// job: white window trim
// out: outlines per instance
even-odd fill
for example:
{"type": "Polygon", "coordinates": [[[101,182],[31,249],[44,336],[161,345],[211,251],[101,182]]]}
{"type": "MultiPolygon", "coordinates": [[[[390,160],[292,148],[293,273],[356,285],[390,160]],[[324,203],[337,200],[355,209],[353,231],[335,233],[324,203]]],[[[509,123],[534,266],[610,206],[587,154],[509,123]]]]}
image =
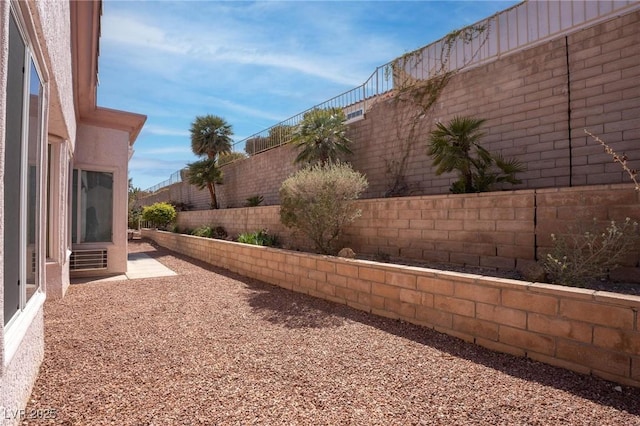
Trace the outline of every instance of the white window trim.
{"type": "MultiPolygon", "coordinates": [[[[46,143],[48,108],[48,84],[45,78],[40,65],[41,57],[26,28],[26,24],[19,4],[11,0],[9,10],[10,20],[12,16],[25,46],[25,55],[23,64],[25,75],[25,83],[23,89],[23,99],[28,99],[30,95],[31,71],[32,62],[39,79],[42,93],[38,141],[37,158],[38,173],[37,189],[39,193],[38,202],[36,206],[36,229],[35,242],[39,256],[37,256],[38,279],[38,288],[27,302],[26,295],[26,270],[29,260],[26,255],[27,241],[27,226],[21,226],[20,233],[20,250],[22,254],[19,259],[21,275],[20,279],[23,284],[20,290],[19,300],[20,308],[7,323],[3,329],[4,354],[3,359],[3,364],[8,365],[22,342],[34,319],[42,307],[46,298],[45,288],[45,269],[42,219],[44,206],[43,195],[44,180],[42,160],[43,150],[46,143]]],[[[28,188],[28,141],[27,146],[23,146],[20,160],[25,167],[20,178],[20,188],[28,188]]],[[[20,199],[20,209],[22,218],[27,216],[27,198],[26,194],[20,199]]],[[[28,140],[28,126],[23,122],[21,133],[21,144],[28,140]]],[[[29,117],[29,102],[23,102],[23,117],[29,117]]]]}
{"type": "Polygon", "coordinates": [[[115,192],[116,180],[118,169],[113,167],[96,166],[85,164],[73,164],[70,169],[69,182],[69,186],[71,189],[69,196],[69,237],[72,247],[81,247],[86,248],[116,246],[115,240],[114,230],[116,218],[116,197],[115,192]],[[77,206],[73,206],[73,192],[78,190],[73,184],[73,172],[76,170],[80,172],[84,171],[89,172],[111,173],[113,185],[112,214],[112,236],[111,241],[99,242],[78,242],[72,238],[73,234],[73,222],[72,220],[74,207],[78,219],[76,225],[76,240],[81,233],[81,226],[79,206],[79,202],[77,206]]]}

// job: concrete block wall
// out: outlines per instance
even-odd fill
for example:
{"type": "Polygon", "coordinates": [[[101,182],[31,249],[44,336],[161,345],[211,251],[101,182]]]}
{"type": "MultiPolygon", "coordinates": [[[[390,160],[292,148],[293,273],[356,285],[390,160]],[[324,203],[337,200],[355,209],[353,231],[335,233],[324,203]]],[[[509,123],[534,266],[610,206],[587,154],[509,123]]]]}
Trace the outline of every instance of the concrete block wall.
{"type": "Polygon", "coordinates": [[[357,202],[363,213],[345,232],[345,243],[359,253],[380,254],[438,262],[507,269],[515,269],[534,259],[535,251],[535,195],[533,190],[468,194],[442,195],[366,200],[357,202]]]}
{"type": "MultiPolygon", "coordinates": [[[[640,169],[640,11],[636,10],[627,14],[523,50],[516,51],[487,64],[462,70],[453,76],[430,111],[418,120],[413,119],[421,112],[410,102],[400,101],[391,93],[378,97],[366,112],[365,119],[349,124],[348,136],[353,140],[351,162],[355,169],[365,174],[370,184],[363,198],[389,197],[394,180],[394,169],[406,158],[403,173],[406,189],[402,195],[447,194],[455,176],[451,174],[436,176],[426,150],[429,133],[436,121],[447,122],[457,115],[485,118],[483,145],[489,151],[520,159],[528,169],[517,176],[524,182],[515,186],[507,185],[495,189],[528,189],[622,183],[630,180],[599,144],[584,135],[585,128],[599,136],[620,154],[627,153],[630,168],[640,169]]],[[[282,181],[294,171],[295,148],[285,146],[224,166],[225,183],[218,188],[221,207],[242,207],[249,196],[264,195],[266,205],[279,204],[277,193],[282,181]]],[[[204,191],[199,194],[204,202],[186,201],[198,208],[208,208],[208,194],[204,191]]]]}
{"type": "MultiPolygon", "coordinates": [[[[595,217],[601,230],[611,219],[620,222],[629,217],[640,222],[640,193],[629,184],[618,184],[568,188],[508,191],[474,194],[456,194],[360,200],[355,202],[363,214],[345,229],[342,244],[362,254],[396,256],[427,261],[493,268],[525,270],[537,259],[543,258],[552,246],[550,235],[566,233],[572,228],[578,229],[578,223],[589,224],[595,217]]],[[[295,235],[280,223],[279,205],[249,208],[180,212],[177,223],[180,228],[195,228],[203,225],[224,227],[231,236],[265,228],[278,235],[284,246],[306,250],[313,247],[302,235],[295,235]]],[[[625,267],[616,272],[618,278],[640,282],[640,248],[629,253],[624,262],[625,267]]]]}
{"type": "Polygon", "coordinates": [[[288,145],[279,148],[275,148],[246,159],[237,161],[222,167],[224,184],[217,186],[220,206],[224,208],[232,208],[243,207],[249,197],[260,195],[264,197],[263,205],[272,205],[279,204],[279,197],[278,192],[283,181],[300,168],[292,164],[298,152],[293,146],[288,145]]]}
{"type": "Polygon", "coordinates": [[[143,230],[142,235],[169,249],[251,278],[390,318],[399,319],[430,328],[497,351],[525,357],[585,374],[593,374],[625,385],[640,386],[640,297],[496,278],[317,255],[149,230],[143,230]]]}
{"type": "MultiPolygon", "coordinates": [[[[635,12],[573,34],[569,38],[569,52],[571,76],[571,118],[573,157],[573,185],[589,185],[616,182],[615,178],[622,173],[619,165],[612,162],[610,156],[604,153],[601,147],[585,136],[583,129],[586,128],[600,137],[619,153],[626,153],[629,157],[632,168],[640,169],[640,59],[640,12],[635,12]]],[[[628,178],[623,175],[623,180],[628,178]]]]}

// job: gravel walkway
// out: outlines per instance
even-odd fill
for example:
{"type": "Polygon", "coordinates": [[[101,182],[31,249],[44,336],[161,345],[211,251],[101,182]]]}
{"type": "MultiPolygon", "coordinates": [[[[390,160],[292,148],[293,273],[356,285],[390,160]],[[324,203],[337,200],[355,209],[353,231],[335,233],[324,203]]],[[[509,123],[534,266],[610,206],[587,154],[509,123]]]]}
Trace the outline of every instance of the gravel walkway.
{"type": "Polygon", "coordinates": [[[130,251],[146,252],[177,272],[179,276],[73,285],[65,298],[45,305],[46,355],[26,411],[54,409],[57,419],[26,424],[103,425],[289,424],[310,425],[330,424],[539,425],[640,425],[640,389],[620,387],[609,382],[484,349],[420,327],[378,317],[251,280],[194,261],[143,242],[131,242],[130,251]]]}

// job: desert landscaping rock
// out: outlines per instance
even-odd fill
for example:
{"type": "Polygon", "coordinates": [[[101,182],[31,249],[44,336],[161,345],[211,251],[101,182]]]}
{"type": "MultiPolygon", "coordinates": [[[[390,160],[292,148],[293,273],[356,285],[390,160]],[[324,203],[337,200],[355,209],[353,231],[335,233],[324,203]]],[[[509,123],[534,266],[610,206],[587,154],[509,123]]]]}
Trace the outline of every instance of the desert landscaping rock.
{"type": "Polygon", "coordinates": [[[65,298],[45,304],[45,358],[26,410],[55,410],[55,420],[28,421],[22,424],[99,425],[223,425],[258,424],[331,425],[340,424],[385,425],[423,424],[446,425],[543,425],[564,424],[599,425],[640,425],[640,390],[504,354],[495,353],[431,330],[384,318],[289,291],[217,269],[144,242],[130,241],[130,252],[144,252],[179,274],[175,276],[73,285],[65,298]]]}

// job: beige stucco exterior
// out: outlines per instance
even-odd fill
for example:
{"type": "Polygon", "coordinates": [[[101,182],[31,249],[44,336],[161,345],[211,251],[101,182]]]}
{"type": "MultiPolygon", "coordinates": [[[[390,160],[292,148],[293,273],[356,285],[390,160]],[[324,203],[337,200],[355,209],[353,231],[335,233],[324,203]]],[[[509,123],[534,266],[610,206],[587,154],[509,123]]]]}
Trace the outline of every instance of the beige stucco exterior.
{"type": "MultiPolygon", "coordinates": [[[[44,355],[44,333],[43,306],[46,299],[63,297],[69,285],[71,275],[69,259],[72,251],[87,248],[102,248],[108,251],[108,267],[92,274],[126,273],[127,257],[126,234],[128,177],[128,161],[131,148],[146,119],[143,115],[97,107],[96,97],[99,29],[102,1],[0,1],[0,181],[3,187],[10,186],[20,190],[22,183],[7,180],[5,158],[7,120],[9,49],[9,21],[15,19],[30,58],[39,72],[42,88],[42,123],[38,160],[33,162],[39,169],[40,200],[35,211],[38,228],[35,251],[30,249],[26,254],[37,253],[31,261],[39,271],[38,289],[17,311],[0,331],[0,425],[18,424],[44,355]],[[113,173],[113,238],[107,243],[73,244],[71,240],[71,175],[74,168],[113,173]]],[[[0,289],[0,307],[5,307],[5,236],[7,227],[12,226],[3,219],[0,223],[0,275],[4,284],[0,289]]],[[[6,209],[4,192],[0,190],[0,218],[4,218],[6,209]]]]}

